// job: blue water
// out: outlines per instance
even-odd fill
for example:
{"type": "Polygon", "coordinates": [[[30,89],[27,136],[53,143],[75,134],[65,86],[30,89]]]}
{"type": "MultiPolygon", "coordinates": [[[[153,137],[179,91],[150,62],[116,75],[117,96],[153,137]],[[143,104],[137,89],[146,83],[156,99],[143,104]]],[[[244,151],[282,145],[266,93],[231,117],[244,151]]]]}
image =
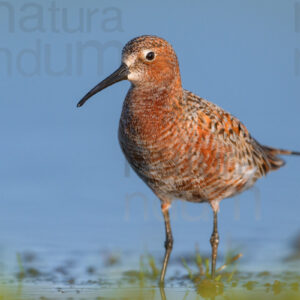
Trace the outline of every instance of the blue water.
{"type": "MultiPolygon", "coordinates": [[[[300,15],[299,2],[266,0],[254,1],[191,1],[184,3],[153,1],[149,2],[129,1],[42,1],[23,7],[28,2],[14,0],[0,4],[0,82],[1,98],[0,121],[1,142],[0,153],[0,248],[7,265],[15,263],[15,253],[30,249],[42,253],[48,264],[77,250],[87,257],[99,250],[130,252],[137,256],[146,250],[159,256],[163,254],[164,229],[157,199],[126,164],[117,141],[117,131],[122,102],[129,86],[128,82],[119,83],[97,95],[81,109],[76,108],[77,101],[92,87],[119,66],[121,48],[129,39],[142,34],[156,34],[170,41],[178,54],[184,87],[216,103],[240,118],[258,140],[265,144],[285,148],[300,149],[299,119],[300,101],[300,60],[297,55],[300,48],[300,15]],[[94,48],[84,49],[81,57],[82,43],[101,43],[99,58],[94,48]],[[65,21],[71,29],[79,25],[77,33],[67,32],[65,21]],[[97,8],[88,28],[89,11],[97,8]],[[51,12],[52,5],[57,6],[53,24],[51,12]],[[79,21],[80,11],[85,21],[81,28],[79,21]]],[[[258,182],[255,189],[246,192],[237,198],[222,201],[219,219],[219,227],[221,239],[220,254],[224,254],[229,247],[244,253],[244,263],[250,268],[265,268],[279,262],[290,253],[290,242],[299,231],[300,189],[300,158],[287,156],[285,167],[258,182]]],[[[175,243],[173,256],[193,252],[197,242],[202,253],[210,252],[209,238],[212,228],[212,214],[208,206],[188,203],[175,203],[171,213],[175,243]]]]}

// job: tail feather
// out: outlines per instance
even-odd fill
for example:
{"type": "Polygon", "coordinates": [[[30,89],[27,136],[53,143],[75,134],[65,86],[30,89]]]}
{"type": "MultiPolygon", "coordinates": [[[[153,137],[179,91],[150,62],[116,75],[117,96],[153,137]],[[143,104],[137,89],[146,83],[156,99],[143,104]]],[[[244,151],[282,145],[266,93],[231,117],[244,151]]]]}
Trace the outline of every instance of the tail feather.
{"type": "Polygon", "coordinates": [[[271,153],[273,155],[299,155],[300,157],[300,152],[296,151],[285,150],[283,149],[279,149],[267,146],[262,146],[265,151],[271,153]]]}
{"type": "Polygon", "coordinates": [[[271,166],[271,170],[275,170],[285,165],[285,161],[279,157],[277,156],[280,155],[299,155],[300,157],[300,152],[293,151],[281,149],[274,148],[267,146],[262,146],[262,147],[265,152],[267,156],[269,165],[271,166]]]}

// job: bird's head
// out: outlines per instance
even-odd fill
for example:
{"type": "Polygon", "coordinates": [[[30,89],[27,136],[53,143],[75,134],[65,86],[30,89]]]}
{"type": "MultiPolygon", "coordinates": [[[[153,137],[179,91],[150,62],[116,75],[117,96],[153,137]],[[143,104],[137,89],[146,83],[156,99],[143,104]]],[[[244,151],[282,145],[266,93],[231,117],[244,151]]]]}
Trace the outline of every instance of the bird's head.
{"type": "Polygon", "coordinates": [[[81,106],[91,97],[102,90],[111,85],[122,80],[129,80],[133,86],[143,88],[147,90],[159,90],[171,87],[175,84],[181,86],[179,67],[177,57],[171,45],[165,40],[155,36],[145,35],[133,39],[126,44],[122,52],[122,61],[119,68],[109,76],[98,84],[83,97],[77,105],[79,107],[81,106]]]}

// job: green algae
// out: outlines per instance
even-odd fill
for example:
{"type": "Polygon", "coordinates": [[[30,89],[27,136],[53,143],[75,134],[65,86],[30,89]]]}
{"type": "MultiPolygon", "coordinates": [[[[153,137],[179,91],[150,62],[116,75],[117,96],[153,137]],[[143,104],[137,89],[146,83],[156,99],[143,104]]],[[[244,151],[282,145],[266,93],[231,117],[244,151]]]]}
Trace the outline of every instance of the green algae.
{"type": "Polygon", "coordinates": [[[61,299],[65,300],[104,299],[128,299],[132,300],[139,299],[160,300],[219,299],[233,300],[264,299],[283,299],[300,300],[300,272],[286,270],[276,273],[267,270],[260,272],[243,272],[239,270],[239,263],[241,254],[237,254],[232,251],[225,256],[224,263],[217,269],[216,277],[213,281],[210,275],[210,259],[201,255],[197,248],[195,253],[189,257],[181,258],[181,262],[178,267],[180,271],[174,272],[172,276],[167,277],[165,290],[158,287],[158,283],[160,271],[160,265],[154,256],[147,254],[140,256],[139,268],[118,272],[118,266],[123,259],[120,254],[118,257],[119,263],[105,264],[107,270],[112,269],[119,274],[118,279],[112,281],[94,265],[90,264],[84,267],[84,273],[92,279],[83,282],[72,273],[72,264],[65,263],[54,268],[54,272],[63,269],[59,274],[63,279],[64,285],[56,289],[52,281],[55,277],[40,270],[33,255],[17,254],[17,262],[18,270],[15,274],[15,281],[6,281],[10,283],[0,287],[0,300],[32,300],[36,299],[40,300],[61,299]],[[44,286],[40,287],[42,281],[44,286]]]}

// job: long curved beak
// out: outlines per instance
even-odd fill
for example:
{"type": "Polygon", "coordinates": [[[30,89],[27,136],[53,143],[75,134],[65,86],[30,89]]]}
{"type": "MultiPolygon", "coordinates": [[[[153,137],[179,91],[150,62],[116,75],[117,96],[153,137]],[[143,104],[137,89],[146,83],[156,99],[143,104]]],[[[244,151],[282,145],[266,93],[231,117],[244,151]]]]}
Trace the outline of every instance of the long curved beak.
{"type": "Polygon", "coordinates": [[[81,107],[87,100],[97,93],[109,86],[115,83],[120,81],[125,80],[128,78],[129,70],[126,64],[122,63],[120,67],[113,73],[105,79],[98,84],[92,89],[78,102],[77,107],[81,107]]]}

